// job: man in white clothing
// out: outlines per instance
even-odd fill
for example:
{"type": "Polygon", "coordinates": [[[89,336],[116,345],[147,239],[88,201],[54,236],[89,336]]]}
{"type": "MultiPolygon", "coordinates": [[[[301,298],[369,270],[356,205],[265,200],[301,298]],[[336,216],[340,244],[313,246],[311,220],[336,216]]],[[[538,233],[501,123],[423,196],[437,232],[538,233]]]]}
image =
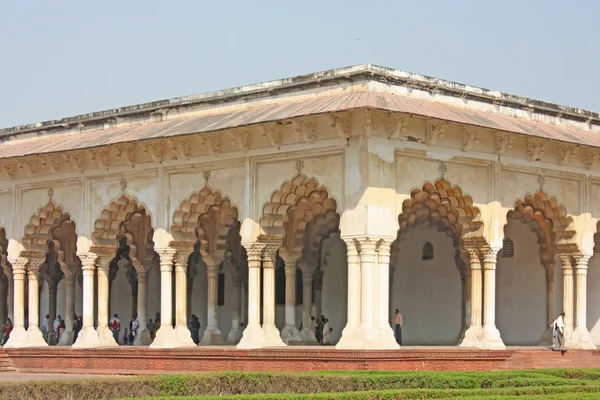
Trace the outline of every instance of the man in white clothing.
{"type": "Polygon", "coordinates": [[[554,346],[554,351],[560,351],[563,356],[566,351],[565,345],[564,330],[564,320],[565,314],[563,311],[558,318],[553,322],[553,332],[556,339],[554,346]],[[558,346],[558,348],[555,347],[558,346]]]}
{"type": "Polygon", "coordinates": [[[48,339],[49,327],[49,315],[47,314],[44,319],[42,323],[42,329],[41,329],[43,337],[46,342],[48,342],[49,338],[48,339]]]}

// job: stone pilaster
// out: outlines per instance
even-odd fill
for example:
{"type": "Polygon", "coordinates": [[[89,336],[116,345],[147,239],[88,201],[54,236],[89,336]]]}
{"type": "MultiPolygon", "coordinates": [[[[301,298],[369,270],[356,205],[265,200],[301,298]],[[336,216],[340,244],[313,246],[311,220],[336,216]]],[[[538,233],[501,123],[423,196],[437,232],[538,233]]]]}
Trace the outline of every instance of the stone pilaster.
{"type": "Polygon", "coordinates": [[[362,345],[362,338],[360,335],[359,327],[361,322],[361,291],[360,268],[360,260],[358,251],[355,240],[350,239],[345,241],[347,246],[348,281],[347,312],[347,324],[342,333],[342,335],[336,347],[338,349],[360,349],[362,345]]]}
{"type": "Polygon", "coordinates": [[[97,309],[97,331],[98,337],[102,344],[102,346],[109,347],[114,347],[118,345],[108,325],[109,319],[109,274],[111,259],[109,256],[98,256],[96,260],[97,266],[97,287],[98,293],[97,298],[98,302],[97,309]]]}
{"type": "Polygon", "coordinates": [[[266,346],[270,347],[281,346],[285,346],[285,344],[281,338],[280,333],[275,324],[275,269],[277,250],[278,250],[276,246],[269,245],[265,247],[263,254],[263,324],[262,328],[265,333],[266,346]]]}
{"type": "Polygon", "coordinates": [[[139,327],[138,332],[134,340],[134,345],[139,345],[146,346],[152,343],[151,335],[146,326],[148,321],[147,316],[147,296],[148,268],[143,265],[137,265],[136,267],[138,282],[137,311],[139,327]]]}
{"type": "Polygon", "coordinates": [[[236,348],[245,349],[253,349],[265,347],[266,343],[265,333],[261,327],[259,318],[260,294],[260,278],[262,253],[264,245],[252,243],[243,246],[247,249],[248,265],[248,320],[247,327],[244,329],[242,338],[236,348]]]}
{"type": "Polygon", "coordinates": [[[573,305],[574,294],[573,267],[571,261],[571,256],[567,254],[561,254],[559,257],[562,263],[563,279],[563,312],[565,313],[564,324],[564,337],[566,346],[573,347],[573,344],[571,338],[573,331],[574,304],[573,305]]]}
{"type": "Polygon", "coordinates": [[[171,323],[172,319],[172,284],[173,258],[175,254],[175,250],[171,248],[160,248],[155,250],[158,254],[160,259],[161,285],[161,323],[153,342],[149,347],[152,348],[173,348],[182,347],[179,342],[178,338],[171,323]]]}
{"type": "Polygon", "coordinates": [[[222,344],[223,342],[222,335],[218,326],[218,274],[219,276],[218,264],[208,256],[203,255],[205,263],[207,267],[208,290],[207,307],[207,326],[201,339],[200,344],[203,345],[209,345],[222,344]]]}
{"type": "Polygon", "coordinates": [[[375,311],[378,316],[379,344],[382,349],[397,349],[400,347],[395,340],[394,332],[390,325],[389,317],[390,313],[389,304],[389,299],[390,295],[389,288],[390,249],[390,242],[382,239],[378,242],[377,249],[378,282],[376,283],[378,296],[378,305],[375,311]]]}
{"type": "Polygon", "coordinates": [[[65,322],[66,328],[59,341],[58,345],[63,346],[69,346],[73,344],[74,333],[73,329],[75,309],[74,299],[74,295],[76,267],[70,267],[64,272],[65,284],[65,322]]]}
{"type": "Polygon", "coordinates": [[[39,276],[40,266],[44,259],[31,259],[27,268],[29,291],[29,303],[28,307],[29,311],[29,317],[27,333],[28,341],[28,347],[45,347],[47,344],[43,337],[42,333],[39,328],[39,276]]]}
{"type": "Polygon", "coordinates": [[[470,257],[471,285],[470,306],[470,314],[471,318],[469,327],[465,333],[465,336],[459,347],[468,347],[483,348],[484,346],[482,339],[482,283],[482,268],[481,263],[477,249],[468,249],[470,257]]]}
{"type": "Polygon", "coordinates": [[[361,299],[361,322],[358,329],[358,335],[362,340],[363,349],[376,349],[381,348],[381,344],[379,343],[380,335],[376,319],[377,312],[376,307],[379,301],[377,297],[377,290],[380,289],[376,278],[378,277],[377,264],[376,242],[368,238],[360,241],[360,250],[359,255],[360,259],[361,299]]]}
{"type": "Polygon", "coordinates": [[[595,350],[596,346],[594,345],[587,327],[587,276],[589,256],[580,255],[577,259],[577,263],[575,267],[576,285],[576,313],[575,326],[572,337],[571,339],[574,347],[580,349],[591,349],[595,350]]]}
{"type": "Polygon", "coordinates": [[[285,296],[285,325],[281,332],[281,337],[285,343],[299,342],[302,340],[296,325],[296,272],[297,268],[296,264],[299,258],[299,254],[290,254],[280,250],[280,256],[284,260],[285,266],[286,287],[285,296]]]}
{"type": "Polygon", "coordinates": [[[13,305],[13,329],[7,342],[4,346],[6,348],[14,348],[27,347],[28,340],[28,336],[24,326],[24,283],[26,270],[26,266],[29,261],[25,258],[18,258],[10,261],[12,265],[13,285],[14,300],[13,305]]]}
{"type": "Polygon", "coordinates": [[[93,348],[102,347],[102,343],[98,336],[97,332],[94,328],[94,280],[95,264],[97,256],[92,253],[86,253],[82,254],[78,254],[82,264],[83,282],[83,326],[81,331],[78,336],[77,341],[73,344],[73,348],[93,348]]]}
{"type": "Polygon", "coordinates": [[[484,250],[483,264],[484,274],[484,303],[483,326],[482,336],[486,349],[501,350],[506,348],[501,338],[501,336],[495,324],[496,294],[496,263],[498,250],[490,248],[484,250]]]}

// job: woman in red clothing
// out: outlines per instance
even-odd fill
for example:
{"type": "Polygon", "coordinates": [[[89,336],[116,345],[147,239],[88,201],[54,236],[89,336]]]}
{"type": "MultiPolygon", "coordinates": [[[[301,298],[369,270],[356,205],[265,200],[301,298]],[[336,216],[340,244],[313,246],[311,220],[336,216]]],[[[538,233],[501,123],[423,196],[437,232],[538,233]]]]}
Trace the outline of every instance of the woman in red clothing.
{"type": "Polygon", "coordinates": [[[5,324],[5,328],[4,335],[2,341],[2,345],[6,344],[6,343],[8,340],[13,329],[13,325],[11,319],[9,318],[7,318],[5,324]]]}

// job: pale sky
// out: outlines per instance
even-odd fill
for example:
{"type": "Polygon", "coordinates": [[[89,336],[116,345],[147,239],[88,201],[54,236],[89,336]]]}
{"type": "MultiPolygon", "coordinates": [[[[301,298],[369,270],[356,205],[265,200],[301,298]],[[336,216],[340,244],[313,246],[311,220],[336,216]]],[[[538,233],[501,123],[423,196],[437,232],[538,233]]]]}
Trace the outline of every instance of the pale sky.
{"type": "Polygon", "coordinates": [[[484,0],[304,1],[178,0],[26,1],[0,0],[0,127],[8,127],[167,98],[200,93],[362,63],[371,63],[594,111],[600,111],[600,0],[516,0],[490,1],[484,0]]]}

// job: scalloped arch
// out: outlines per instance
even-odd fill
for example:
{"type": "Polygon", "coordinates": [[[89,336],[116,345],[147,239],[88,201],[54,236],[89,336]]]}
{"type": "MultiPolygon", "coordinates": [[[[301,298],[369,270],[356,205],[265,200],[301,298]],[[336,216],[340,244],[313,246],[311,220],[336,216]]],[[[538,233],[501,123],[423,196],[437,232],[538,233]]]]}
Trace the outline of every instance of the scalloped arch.
{"type": "Polygon", "coordinates": [[[152,216],[148,211],[146,206],[134,198],[123,194],[118,199],[111,202],[108,207],[103,209],[100,216],[94,223],[94,230],[92,234],[92,242],[94,246],[116,248],[118,239],[123,232],[121,228],[123,223],[129,220],[133,214],[138,213],[148,216],[152,227],[152,216]]]}
{"type": "Polygon", "coordinates": [[[264,233],[258,239],[263,240],[280,242],[282,247],[288,251],[292,251],[303,246],[304,233],[307,225],[313,221],[317,216],[331,210],[337,210],[337,201],[329,195],[329,190],[320,185],[316,179],[307,177],[303,175],[298,175],[290,181],[284,182],[280,189],[272,194],[270,202],[263,207],[263,214],[259,224],[264,233]]]}
{"type": "Polygon", "coordinates": [[[543,192],[538,192],[533,195],[526,195],[524,199],[516,202],[513,210],[509,210],[507,214],[508,218],[516,219],[528,224],[537,237],[540,248],[540,256],[543,266],[553,262],[555,255],[555,247],[562,253],[570,253],[575,252],[579,249],[576,240],[576,232],[574,228],[574,222],[573,218],[569,216],[565,207],[559,204],[555,197],[551,197],[543,192]]]}
{"type": "Polygon", "coordinates": [[[36,252],[45,254],[47,251],[47,245],[49,241],[53,239],[52,235],[52,231],[66,221],[71,221],[75,223],[71,218],[70,213],[66,212],[62,206],[50,201],[44,206],[39,208],[35,214],[30,218],[30,222],[26,227],[22,243],[26,251],[36,252]]]}
{"type": "Polygon", "coordinates": [[[219,190],[213,190],[207,186],[197,192],[194,192],[189,198],[181,202],[179,207],[173,216],[173,224],[170,229],[174,239],[171,244],[177,248],[185,248],[191,250],[198,240],[201,244],[200,249],[204,256],[209,255],[213,257],[225,252],[227,239],[230,229],[238,225],[238,209],[233,204],[230,197],[222,194],[219,190]]]}
{"type": "Polygon", "coordinates": [[[339,230],[340,215],[334,210],[329,210],[322,214],[316,216],[313,222],[308,225],[304,235],[304,244],[302,252],[304,260],[312,260],[316,259],[320,256],[320,252],[322,241],[327,238],[333,233],[339,230]]]}

